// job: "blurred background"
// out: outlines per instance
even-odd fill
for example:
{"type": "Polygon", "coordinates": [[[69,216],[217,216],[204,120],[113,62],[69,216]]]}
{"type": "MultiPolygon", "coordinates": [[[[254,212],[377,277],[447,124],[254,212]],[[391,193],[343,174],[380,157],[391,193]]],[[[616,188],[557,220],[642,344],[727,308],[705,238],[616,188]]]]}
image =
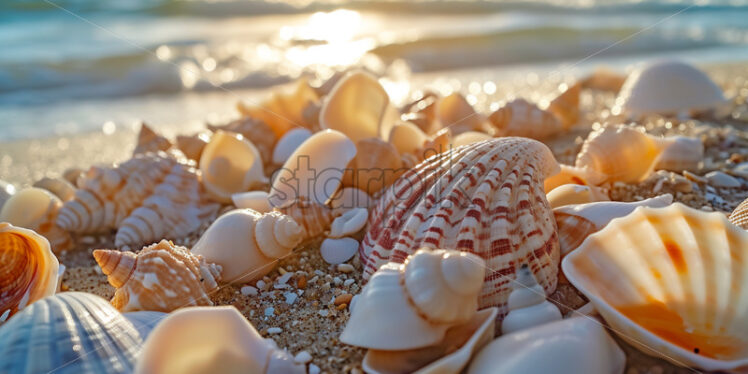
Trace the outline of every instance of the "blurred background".
{"type": "Polygon", "coordinates": [[[138,118],[183,132],[201,127],[205,121],[218,122],[231,115],[238,99],[259,100],[270,86],[290,82],[303,75],[318,82],[349,66],[362,66],[385,77],[385,86],[394,100],[402,102],[415,87],[433,85],[438,90],[482,91],[491,94],[504,77],[519,75],[531,81],[550,71],[575,76],[603,64],[620,70],[635,62],[668,56],[700,63],[748,61],[748,1],[687,1],[583,0],[578,1],[434,0],[411,1],[362,0],[348,1],[210,0],[0,0],[0,141],[50,137],[90,131],[114,132],[126,128],[136,129],[138,118]]]}

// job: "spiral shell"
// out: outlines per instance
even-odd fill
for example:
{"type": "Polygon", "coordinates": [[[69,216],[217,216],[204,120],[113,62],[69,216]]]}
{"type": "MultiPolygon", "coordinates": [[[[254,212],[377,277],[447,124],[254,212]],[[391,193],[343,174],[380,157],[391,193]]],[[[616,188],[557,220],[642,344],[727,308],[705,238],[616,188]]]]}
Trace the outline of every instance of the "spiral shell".
{"type": "Polygon", "coordinates": [[[280,258],[287,256],[304,239],[304,229],[289,216],[276,212],[262,214],[248,209],[238,209],[229,212],[218,218],[207,230],[191,250],[194,254],[204,257],[206,261],[220,265],[222,269],[222,279],[228,283],[244,283],[260,278],[272,270],[280,258]]]}
{"type": "Polygon", "coordinates": [[[144,123],[141,123],[141,127],[137,139],[136,147],[133,152],[133,155],[142,154],[150,152],[154,152],[165,151],[172,147],[172,143],[166,138],[156,133],[154,130],[144,123]]]}
{"type": "Polygon", "coordinates": [[[93,256],[112,286],[117,288],[111,304],[122,312],[143,310],[169,312],[185,306],[206,305],[213,305],[208,294],[215,291],[221,278],[221,266],[206,262],[201,256],[190,253],[186,248],[177,246],[165,240],[144,248],[138,254],[113,250],[94,250],[93,256]]]}
{"type": "Polygon", "coordinates": [[[550,112],[540,109],[535,105],[523,99],[516,99],[499,108],[490,115],[489,119],[492,124],[497,130],[497,134],[501,136],[515,136],[526,137],[536,139],[544,139],[555,135],[561,132],[564,128],[559,120],[550,112]]]}
{"type": "Polygon", "coordinates": [[[447,329],[469,321],[478,309],[478,297],[483,283],[485,263],[480,257],[469,253],[449,250],[436,250],[422,249],[407,258],[403,264],[389,263],[374,274],[357,299],[353,307],[350,319],[339,339],[344,343],[368,348],[386,350],[398,350],[418,348],[432,345],[441,341],[447,329]]]}
{"type": "Polygon", "coordinates": [[[48,241],[43,237],[31,230],[13,226],[9,223],[0,222],[0,290],[0,322],[30,304],[46,296],[54,294],[58,281],[58,272],[59,262],[51,251],[48,241]]]}
{"type": "Polygon", "coordinates": [[[729,221],[735,225],[744,229],[744,230],[748,230],[748,198],[738,205],[733,212],[729,215],[729,221]]]}
{"type": "Polygon", "coordinates": [[[581,86],[580,82],[569,87],[564,84],[563,87],[563,91],[549,103],[548,109],[560,122],[565,130],[569,128],[578,122],[580,111],[579,106],[580,102],[581,86]]]}
{"type": "Polygon", "coordinates": [[[510,294],[508,300],[507,305],[509,312],[503,320],[501,326],[502,334],[506,334],[553,321],[561,320],[562,316],[558,308],[547,300],[543,289],[537,282],[531,271],[527,265],[523,264],[517,273],[517,277],[513,285],[513,290],[510,294]]]}
{"type": "Polygon", "coordinates": [[[32,187],[20,191],[12,196],[6,203],[0,211],[0,222],[4,221],[14,225],[32,230],[43,236],[49,241],[52,251],[58,253],[71,247],[72,241],[71,235],[56,224],[56,220],[63,204],[59,198],[46,190],[40,188],[32,187]]]}
{"type": "Polygon", "coordinates": [[[418,248],[449,248],[477,254],[485,260],[489,269],[480,302],[481,307],[497,306],[501,317],[506,313],[505,304],[511,289],[509,282],[517,264],[527,262],[548,294],[555,288],[559,255],[555,224],[542,187],[543,178],[559,168],[549,149],[540,142],[524,138],[499,138],[453,149],[425,161],[407,172],[383,195],[369,217],[368,230],[359,250],[366,279],[386,262],[401,262],[418,248]]]}

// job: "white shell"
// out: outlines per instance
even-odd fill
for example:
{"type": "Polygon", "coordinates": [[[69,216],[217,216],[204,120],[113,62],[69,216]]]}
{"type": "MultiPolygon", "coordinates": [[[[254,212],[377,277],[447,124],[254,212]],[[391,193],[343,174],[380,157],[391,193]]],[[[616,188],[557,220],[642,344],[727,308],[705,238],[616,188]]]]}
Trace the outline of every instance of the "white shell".
{"type": "Polygon", "coordinates": [[[587,373],[604,374],[622,374],[626,363],[624,353],[607,333],[603,325],[592,317],[575,317],[542,325],[502,336],[487,345],[473,360],[467,372],[469,374],[502,374],[535,373],[573,374],[587,373]]]}
{"type": "Polygon", "coordinates": [[[616,333],[647,354],[659,356],[677,365],[698,368],[708,371],[731,371],[744,369],[748,364],[748,268],[748,232],[730,223],[721,212],[706,213],[677,203],[665,208],[638,208],[631,214],[611,221],[604,229],[589,237],[582,245],[563,260],[562,267],[567,279],[592,302],[595,308],[616,333]]]}
{"type": "Polygon", "coordinates": [[[674,61],[659,61],[644,66],[629,75],[622,88],[616,101],[617,105],[614,110],[636,116],[655,113],[664,114],[676,114],[680,112],[694,110],[699,111],[715,108],[726,101],[722,91],[706,74],[690,65],[682,62],[674,61]]]}
{"type": "Polygon", "coordinates": [[[472,131],[468,131],[457,135],[453,138],[451,143],[452,147],[457,147],[470,144],[479,142],[485,140],[491,139],[493,137],[483,132],[472,131]]]}
{"type": "Polygon", "coordinates": [[[278,348],[272,340],[262,338],[255,328],[232,305],[219,307],[193,307],[181,309],[170,314],[159,323],[145,342],[135,370],[136,374],[178,373],[185,374],[234,373],[281,374],[305,373],[305,367],[294,363],[292,355],[278,348]]]}
{"type": "Polygon", "coordinates": [[[682,136],[669,137],[673,142],[661,154],[655,167],[656,170],[668,170],[677,172],[681,172],[685,170],[694,170],[698,168],[700,162],[704,161],[704,146],[702,142],[699,138],[694,138],[682,136]]]}
{"type": "Polygon", "coordinates": [[[298,128],[287,131],[277,142],[273,151],[272,159],[273,163],[278,165],[285,163],[288,159],[299,146],[310,137],[312,136],[312,132],[310,130],[303,128],[298,128]]]}
{"type": "Polygon", "coordinates": [[[261,213],[269,212],[272,208],[268,200],[269,194],[264,191],[251,191],[234,194],[231,196],[232,201],[237,208],[244,209],[251,209],[261,213]]]}
{"type": "Polygon", "coordinates": [[[388,142],[394,146],[400,154],[415,154],[423,145],[427,141],[428,137],[419,127],[409,122],[404,122],[393,125],[388,137],[388,142]]]}
{"type": "Polygon", "coordinates": [[[218,130],[212,137],[210,141],[205,147],[200,158],[199,165],[203,179],[203,184],[212,197],[221,202],[226,203],[231,202],[231,194],[247,191],[254,187],[267,183],[268,179],[264,175],[262,159],[256,147],[250,142],[239,134],[230,133],[218,130]]]}
{"type": "Polygon", "coordinates": [[[329,264],[335,265],[346,262],[353,257],[358,250],[359,242],[354,239],[350,238],[333,239],[327,238],[321,243],[320,250],[323,259],[329,264]]]}
{"type": "Polygon", "coordinates": [[[599,187],[574,184],[565,184],[555,188],[545,195],[550,205],[554,209],[565,205],[580,204],[602,201],[608,201],[610,200],[605,190],[599,187]]]}
{"type": "Polygon", "coordinates": [[[270,206],[277,207],[293,201],[304,200],[317,204],[324,204],[339,188],[345,168],[356,154],[356,145],[341,132],[333,130],[325,130],[315,134],[304,142],[289,158],[281,169],[275,174],[269,197],[270,206]]]}
{"type": "Polygon", "coordinates": [[[509,312],[503,320],[501,326],[502,334],[506,334],[554,321],[561,320],[562,316],[558,308],[553,304],[547,301],[543,287],[538,284],[537,281],[527,265],[523,264],[517,272],[517,276],[513,284],[513,291],[510,293],[507,304],[509,312]]]}
{"type": "Polygon", "coordinates": [[[354,208],[347,211],[333,221],[330,228],[329,238],[338,238],[348,236],[359,232],[366,224],[368,217],[368,210],[364,208],[354,208]]]}
{"type": "Polygon", "coordinates": [[[713,171],[704,175],[710,185],[717,187],[728,188],[736,188],[741,186],[741,183],[735,178],[723,172],[719,171],[713,171]]]}

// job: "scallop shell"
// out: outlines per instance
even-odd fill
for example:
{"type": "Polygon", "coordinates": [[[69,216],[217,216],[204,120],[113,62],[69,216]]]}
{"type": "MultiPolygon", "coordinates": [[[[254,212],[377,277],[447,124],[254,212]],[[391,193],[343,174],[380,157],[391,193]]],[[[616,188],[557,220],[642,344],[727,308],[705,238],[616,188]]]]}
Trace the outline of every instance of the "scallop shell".
{"type": "Polygon", "coordinates": [[[558,233],[562,256],[566,255],[577,248],[589,236],[605,227],[613,219],[626,216],[640,206],[656,208],[666,207],[672,203],[674,197],[668,193],[659,196],[635,202],[627,202],[607,201],[582,204],[566,205],[553,210],[558,229],[558,233]]]}
{"type": "Polygon", "coordinates": [[[576,158],[575,166],[579,168],[587,168],[605,175],[605,182],[613,182],[636,183],[646,179],[653,170],[665,149],[674,142],[670,139],[659,138],[646,134],[642,128],[619,125],[609,125],[590,133],[576,158]]]}
{"type": "Polygon", "coordinates": [[[475,110],[461,94],[456,92],[438,100],[436,108],[436,114],[442,128],[449,128],[454,136],[469,131],[475,131],[487,133],[492,133],[493,131],[490,127],[486,118],[481,114],[476,112],[475,110]]]}
{"type": "Polygon", "coordinates": [[[70,248],[72,244],[72,239],[69,234],[55,223],[63,203],[59,198],[46,190],[40,188],[33,187],[22,190],[12,196],[6,203],[0,211],[0,222],[7,222],[13,225],[33,230],[47,239],[53,251],[57,253],[70,248]]]}
{"type": "Polygon", "coordinates": [[[281,164],[285,163],[297,148],[305,141],[312,136],[312,132],[304,128],[291,129],[279,139],[273,151],[272,160],[274,164],[281,164]]]}
{"type": "Polygon", "coordinates": [[[748,315],[745,311],[748,304],[748,278],[745,265],[748,260],[748,232],[731,224],[722,213],[707,213],[677,203],[665,208],[653,208],[641,207],[625,217],[614,220],[603,229],[591,236],[576,250],[564,259],[561,267],[569,281],[590,300],[596,309],[619,336],[646,353],[664,358],[679,366],[695,367],[708,371],[730,371],[744,369],[748,364],[748,315]]]}
{"type": "Polygon", "coordinates": [[[370,195],[375,196],[380,191],[387,188],[401,175],[405,172],[401,158],[397,150],[393,145],[378,138],[369,138],[358,141],[356,155],[349,165],[343,177],[343,187],[352,187],[360,189],[366,192],[370,195]]]}
{"type": "Polygon", "coordinates": [[[618,92],[626,81],[627,76],[624,74],[620,74],[609,69],[605,68],[600,68],[583,78],[580,82],[581,86],[586,89],[592,89],[604,91],[618,92]]]}
{"type": "Polygon", "coordinates": [[[46,177],[39,180],[33,184],[33,187],[41,188],[46,190],[50,192],[59,198],[63,202],[70,200],[74,197],[76,188],[65,179],[51,178],[46,177]]]}
{"type": "Polygon", "coordinates": [[[643,66],[628,76],[616,100],[617,105],[612,111],[617,112],[623,112],[635,116],[657,113],[658,114],[675,114],[686,111],[701,111],[715,108],[726,102],[722,91],[705,73],[686,63],[675,61],[659,61],[643,66]]]}
{"type": "Polygon", "coordinates": [[[144,123],[141,123],[141,127],[137,139],[136,147],[133,152],[133,155],[142,154],[152,152],[165,151],[172,147],[172,143],[166,138],[156,133],[154,130],[144,123]]]}
{"type": "Polygon", "coordinates": [[[608,201],[610,200],[605,189],[598,187],[573,184],[565,184],[555,188],[545,195],[552,209],[567,205],[590,203],[601,201],[608,201]]]}
{"type": "Polygon", "coordinates": [[[341,342],[351,345],[382,350],[404,350],[431,346],[440,342],[449,328],[465,323],[473,318],[478,308],[478,296],[483,283],[485,263],[480,257],[469,253],[449,250],[437,250],[421,249],[406,258],[403,264],[389,263],[378,270],[364,288],[353,305],[350,318],[340,337],[341,342]]]}
{"type": "Polygon", "coordinates": [[[535,275],[548,293],[552,292],[556,285],[559,256],[555,224],[541,184],[545,176],[556,172],[558,165],[547,147],[539,142],[524,138],[500,138],[454,149],[427,160],[407,172],[381,198],[369,217],[368,230],[359,251],[366,279],[387,261],[401,262],[418,248],[449,248],[474,253],[482,257],[491,271],[487,273],[480,301],[481,307],[498,306],[500,317],[506,313],[506,299],[511,291],[509,282],[514,273],[517,263],[529,263],[535,275]]]}
{"type": "Polygon", "coordinates": [[[299,79],[294,87],[281,90],[274,91],[271,97],[266,100],[259,105],[250,104],[250,105],[240,102],[237,106],[238,111],[246,117],[262,121],[270,128],[275,135],[276,139],[282,137],[286,132],[295,127],[303,127],[312,128],[311,124],[305,121],[303,111],[307,108],[309,104],[317,102],[319,99],[315,90],[311,87],[306,79],[299,79]]]}
{"type": "Polygon", "coordinates": [[[283,214],[289,216],[303,228],[303,238],[313,238],[322,234],[328,229],[335,218],[342,214],[345,209],[336,208],[338,209],[331,208],[325,205],[310,202],[303,200],[293,201],[281,206],[274,208],[274,210],[283,214]]]}
{"type": "Polygon", "coordinates": [[[197,133],[199,134],[187,135],[178,135],[176,138],[176,147],[189,159],[198,162],[206,145],[207,145],[210,140],[210,135],[206,133],[197,133]]]}
{"type": "Polygon", "coordinates": [[[542,287],[537,282],[529,267],[524,263],[518,271],[516,279],[513,284],[513,289],[508,298],[507,305],[509,312],[503,320],[501,326],[502,335],[525,329],[549,322],[561,320],[562,318],[559,308],[546,300],[546,296],[542,287]]]}
{"type": "Polygon", "coordinates": [[[469,322],[448,329],[442,341],[436,345],[418,349],[399,351],[369,350],[365,356],[362,365],[365,372],[375,374],[410,373],[419,374],[460,373],[468,364],[473,355],[482,349],[493,337],[497,308],[488,308],[477,312],[469,322]]]}
{"type": "Polygon", "coordinates": [[[738,205],[733,212],[729,215],[729,221],[745,230],[748,230],[748,198],[738,205]]]}
{"type": "Polygon", "coordinates": [[[515,136],[526,137],[536,139],[545,139],[560,133],[564,130],[564,127],[554,114],[548,111],[542,110],[535,105],[523,99],[517,99],[508,103],[492,113],[489,117],[490,122],[496,129],[499,136],[515,136]]]}
{"type": "Polygon", "coordinates": [[[590,317],[575,317],[542,325],[515,333],[504,335],[485,346],[472,361],[467,373],[472,374],[552,373],[557,374],[574,374],[585,373],[608,374],[623,374],[626,364],[626,358],[624,353],[607,333],[603,324],[590,317]]]}
{"type": "Polygon", "coordinates": [[[244,283],[260,278],[272,270],[280,259],[289,255],[296,246],[302,241],[304,232],[301,226],[290,217],[277,212],[261,214],[249,209],[237,209],[222,215],[209,227],[192,249],[192,253],[201,256],[208,262],[215,263],[221,266],[223,280],[227,283],[244,283]]]}
{"type": "Polygon", "coordinates": [[[272,153],[275,145],[278,138],[271,128],[266,123],[253,118],[241,118],[222,126],[216,126],[208,125],[209,129],[214,132],[222,131],[240,134],[255,147],[260,156],[261,160],[266,164],[270,163],[272,159],[272,153]]]}
{"type": "Polygon", "coordinates": [[[398,113],[391,104],[387,93],[374,76],[360,71],[348,74],[337,83],[330,94],[324,99],[320,114],[320,128],[340,131],[355,142],[366,138],[377,137],[386,137],[397,119],[398,113]]]}
{"type": "Polygon", "coordinates": [[[304,365],[294,363],[293,358],[289,353],[279,349],[271,339],[263,339],[254,327],[232,305],[218,307],[197,307],[185,308],[170,314],[155,328],[143,346],[142,353],[138,359],[135,374],[173,373],[190,374],[207,374],[211,373],[302,374],[306,372],[304,365]]]}
{"type": "Polygon", "coordinates": [[[213,136],[201,155],[199,164],[203,179],[203,185],[214,199],[223,203],[231,203],[231,195],[235,193],[244,192],[268,183],[268,179],[264,174],[262,158],[255,146],[240,135],[222,131],[218,131],[213,136]]]}
{"type": "Polygon", "coordinates": [[[5,222],[0,222],[0,290],[0,315],[4,319],[40,299],[46,296],[54,294],[57,287],[59,262],[51,251],[48,241],[43,237],[31,230],[13,226],[5,222]]]}
{"type": "Polygon", "coordinates": [[[704,161],[704,146],[701,139],[682,136],[667,138],[674,142],[664,150],[655,167],[656,170],[668,170],[677,172],[681,172],[685,170],[693,171],[698,169],[700,163],[704,161]]]}
{"type": "Polygon", "coordinates": [[[576,124],[579,120],[580,110],[579,106],[580,102],[581,86],[580,82],[569,87],[564,83],[561,93],[549,103],[547,110],[555,116],[561,123],[564,129],[567,129],[576,124]]]}
{"type": "Polygon", "coordinates": [[[78,292],[66,292],[43,298],[26,308],[8,321],[0,330],[0,372],[17,374],[58,373],[120,373],[124,374],[132,372],[136,358],[141,348],[142,341],[136,329],[116,310],[103,299],[93,294],[78,292]]]}
{"type": "Polygon", "coordinates": [[[111,302],[114,307],[123,312],[143,310],[169,312],[182,307],[200,305],[214,305],[208,295],[218,289],[218,283],[221,279],[221,266],[208,262],[199,255],[191,254],[187,248],[176,246],[165,239],[158,243],[144,248],[138,254],[114,250],[93,250],[93,256],[110,284],[117,289],[111,302]]]}

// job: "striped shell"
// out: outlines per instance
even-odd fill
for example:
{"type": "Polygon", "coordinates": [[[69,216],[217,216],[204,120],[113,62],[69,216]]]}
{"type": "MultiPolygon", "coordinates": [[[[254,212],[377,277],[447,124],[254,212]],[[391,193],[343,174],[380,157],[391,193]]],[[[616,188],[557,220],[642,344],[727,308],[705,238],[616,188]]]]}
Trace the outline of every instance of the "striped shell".
{"type": "Polygon", "coordinates": [[[506,300],[511,290],[510,282],[519,263],[528,263],[538,281],[549,294],[556,288],[559,254],[555,223],[543,190],[543,178],[558,171],[558,166],[549,149],[540,142],[524,138],[500,138],[457,148],[428,159],[407,172],[382,197],[370,215],[367,232],[359,250],[361,260],[364,266],[364,277],[368,278],[385,262],[403,262],[407,256],[419,248],[448,248],[475,253],[485,260],[488,268],[479,306],[498,306],[500,317],[506,313],[506,300]]]}
{"type": "Polygon", "coordinates": [[[8,321],[0,330],[0,373],[26,374],[53,373],[75,374],[80,373],[131,373],[134,369],[136,357],[141,349],[142,341],[136,328],[103,299],[93,294],[78,292],[64,292],[39,300],[22,311],[8,321]]]}
{"type": "Polygon", "coordinates": [[[733,224],[742,228],[748,231],[748,198],[738,205],[732,213],[730,214],[729,219],[733,224]]]}
{"type": "Polygon", "coordinates": [[[12,226],[4,221],[0,226],[0,322],[23,308],[41,298],[54,294],[58,282],[58,269],[59,263],[55,255],[51,252],[49,243],[45,238],[30,230],[12,226]]]}
{"type": "Polygon", "coordinates": [[[536,139],[544,139],[560,133],[564,128],[559,120],[550,112],[540,109],[535,105],[523,99],[516,99],[501,107],[490,115],[489,119],[493,126],[497,129],[497,133],[501,136],[518,136],[536,139]]]}
{"type": "Polygon", "coordinates": [[[79,186],[74,199],[65,202],[57,218],[57,225],[66,230],[81,233],[92,233],[101,232],[111,229],[118,229],[115,246],[137,246],[163,239],[175,239],[180,238],[198,229],[203,221],[212,219],[219,206],[205,202],[200,185],[199,174],[192,163],[167,153],[160,152],[134,156],[129,160],[113,167],[92,167],[79,180],[79,186]]]}
{"type": "Polygon", "coordinates": [[[217,289],[220,280],[221,266],[207,262],[200,256],[193,254],[183,247],[176,246],[170,242],[163,240],[158,243],[142,249],[138,254],[114,250],[94,250],[93,255],[111,285],[117,289],[111,303],[122,312],[144,310],[168,312],[186,306],[213,305],[208,295],[217,289]]]}

